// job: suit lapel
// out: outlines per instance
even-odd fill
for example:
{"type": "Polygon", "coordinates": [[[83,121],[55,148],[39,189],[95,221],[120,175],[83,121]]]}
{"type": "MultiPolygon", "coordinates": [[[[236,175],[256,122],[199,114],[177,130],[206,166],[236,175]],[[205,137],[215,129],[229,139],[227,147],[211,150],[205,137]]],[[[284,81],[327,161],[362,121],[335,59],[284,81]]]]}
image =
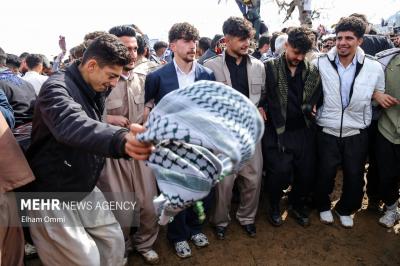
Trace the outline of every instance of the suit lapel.
{"type": "Polygon", "coordinates": [[[226,52],[225,50],[224,53],[222,55],[222,70],[224,73],[224,74],[226,81],[226,85],[229,85],[227,86],[232,87],[231,73],[229,72],[228,65],[227,65],[225,60],[226,60],[225,54],[226,52]]]}
{"type": "Polygon", "coordinates": [[[171,84],[173,89],[175,89],[179,88],[179,84],[177,75],[174,63],[172,62],[171,62],[166,65],[167,70],[166,73],[167,74],[166,77],[167,79],[171,79],[171,84]]]}
{"type": "Polygon", "coordinates": [[[196,63],[195,66],[195,81],[197,81],[201,80],[201,71],[200,67],[198,63],[196,63]]]}

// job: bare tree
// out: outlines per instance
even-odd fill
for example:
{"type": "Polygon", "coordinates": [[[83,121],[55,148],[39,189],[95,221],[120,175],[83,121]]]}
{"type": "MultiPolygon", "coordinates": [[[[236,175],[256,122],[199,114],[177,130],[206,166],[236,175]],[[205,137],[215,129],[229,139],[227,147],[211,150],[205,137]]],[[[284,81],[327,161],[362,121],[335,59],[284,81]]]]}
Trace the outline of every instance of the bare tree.
{"type": "Polygon", "coordinates": [[[312,27],[312,14],[313,14],[311,10],[311,0],[292,0],[288,3],[284,0],[275,0],[275,1],[279,8],[280,13],[283,9],[286,13],[286,16],[283,22],[284,24],[291,16],[297,6],[299,13],[299,20],[301,25],[303,26],[312,27]]]}
{"type": "MultiPolygon", "coordinates": [[[[290,18],[291,18],[294,11],[297,6],[299,13],[299,19],[301,26],[312,27],[312,18],[317,18],[321,15],[317,10],[311,11],[311,0],[275,0],[275,4],[276,3],[279,9],[279,13],[285,10],[286,14],[283,24],[290,18]]],[[[235,0],[244,16],[246,13],[243,12],[245,6],[250,6],[257,7],[258,13],[260,9],[260,0],[235,0]]],[[[222,0],[218,0],[218,4],[220,4],[222,0]]],[[[259,17],[259,12],[258,15],[259,17]]]]}

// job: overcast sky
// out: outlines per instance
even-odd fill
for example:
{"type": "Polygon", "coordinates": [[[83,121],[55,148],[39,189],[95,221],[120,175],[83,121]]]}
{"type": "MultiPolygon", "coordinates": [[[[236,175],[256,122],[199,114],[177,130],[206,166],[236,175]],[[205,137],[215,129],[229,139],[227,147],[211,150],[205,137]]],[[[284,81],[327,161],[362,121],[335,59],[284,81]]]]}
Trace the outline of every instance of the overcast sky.
{"type": "MultiPolygon", "coordinates": [[[[217,4],[218,0],[84,0],[35,0],[3,0],[1,4],[1,12],[0,45],[6,52],[18,55],[23,52],[42,53],[48,56],[56,55],[59,51],[58,44],[58,35],[66,35],[67,49],[79,44],[86,33],[97,30],[107,30],[113,26],[123,24],[133,23],[139,26],[151,38],[167,40],[167,34],[170,27],[176,22],[190,22],[198,28],[201,36],[211,37],[217,33],[221,33],[222,23],[230,16],[241,16],[240,12],[233,0],[221,0],[221,4],[217,4]]],[[[341,17],[357,12],[366,14],[371,22],[378,23],[382,17],[386,18],[400,10],[400,0],[313,0],[313,8],[323,8],[321,20],[313,23],[321,22],[327,25],[333,24],[341,17]]],[[[298,24],[298,13],[296,9],[293,15],[293,19],[282,25],[284,13],[278,15],[278,9],[273,0],[262,0],[261,14],[271,31],[298,24]]]]}

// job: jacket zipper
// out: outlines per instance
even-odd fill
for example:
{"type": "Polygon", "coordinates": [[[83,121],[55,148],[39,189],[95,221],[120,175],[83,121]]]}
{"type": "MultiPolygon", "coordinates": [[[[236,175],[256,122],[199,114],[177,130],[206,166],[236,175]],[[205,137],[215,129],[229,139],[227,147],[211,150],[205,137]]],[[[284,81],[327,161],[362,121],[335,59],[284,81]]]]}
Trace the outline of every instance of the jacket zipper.
{"type": "Polygon", "coordinates": [[[335,68],[336,71],[338,75],[339,79],[339,90],[341,103],[342,109],[341,116],[340,133],[340,138],[342,138],[343,118],[344,120],[344,112],[347,107],[348,106],[344,107],[343,104],[341,88],[341,78],[339,74],[337,69],[335,68]]]}

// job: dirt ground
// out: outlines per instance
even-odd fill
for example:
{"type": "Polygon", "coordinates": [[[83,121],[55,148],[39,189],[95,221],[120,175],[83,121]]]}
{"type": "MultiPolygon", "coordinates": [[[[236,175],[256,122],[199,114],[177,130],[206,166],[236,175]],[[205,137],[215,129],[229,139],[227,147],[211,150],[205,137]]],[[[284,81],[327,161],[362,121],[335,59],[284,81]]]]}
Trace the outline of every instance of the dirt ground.
{"type": "MultiPolygon", "coordinates": [[[[365,199],[363,208],[355,216],[355,225],[353,229],[346,229],[341,227],[336,216],[334,225],[325,225],[320,223],[317,211],[313,211],[311,217],[311,226],[304,228],[298,225],[291,216],[284,213],[285,221],[284,225],[278,228],[271,226],[267,220],[265,197],[262,197],[256,222],[257,234],[255,238],[251,238],[243,231],[238,222],[234,220],[228,228],[225,240],[219,240],[214,236],[212,228],[208,225],[205,226],[205,232],[209,238],[211,245],[202,249],[197,249],[191,244],[193,257],[185,259],[178,258],[166,239],[166,228],[162,228],[154,249],[160,254],[160,265],[276,265],[400,265],[400,223],[392,229],[385,229],[377,223],[380,213],[366,209],[367,199],[365,199]]],[[[144,260],[136,253],[129,257],[128,265],[145,265],[144,260]]],[[[339,172],[338,179],[333,199],[337,199],[340,194],[341,176],[339,172]]],[[[36,259],[28,261],[27,266],[33,266],[41,265],[37,258],[36,259]]]]}

